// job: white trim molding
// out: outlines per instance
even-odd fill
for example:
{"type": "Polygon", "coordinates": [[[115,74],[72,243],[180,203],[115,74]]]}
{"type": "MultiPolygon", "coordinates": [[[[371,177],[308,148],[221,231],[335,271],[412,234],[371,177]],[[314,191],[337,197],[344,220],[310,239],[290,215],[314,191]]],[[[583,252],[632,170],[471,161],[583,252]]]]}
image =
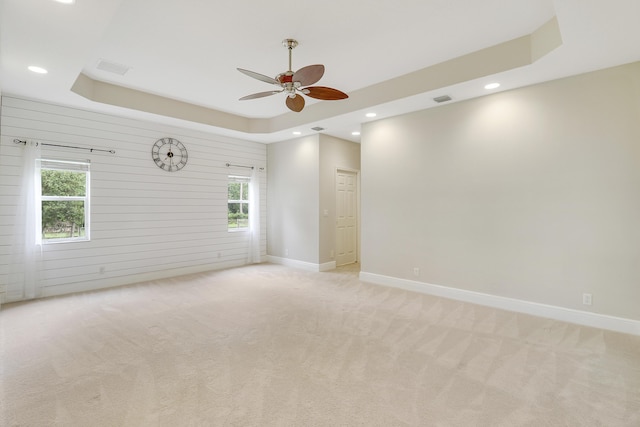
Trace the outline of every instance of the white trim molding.
{"type": "MultiPolygon", "coordinates": [[[[106,289],[163,279],[173,277],[178,277],[212,271],[218,271],[231,268],[236,268],[250,265],[243,262],[234,260],[214,264],[191,267],[187,267],[136,274],[108,277],[108,272],[103,279],[98,278],[85,280],[77,282],[43,288],[42,298],[59,296],[76,293],[88,292],[96,290],[106,289]]],[[[23,298],[4,300],[3,303],[11,303],[16,302],[27,301],[23,298]]]]}
{"type": "Polygon", "coordinates": [[[323,264],[319,264],[319,272],[331,271],[337,268],[335,260],[330,262],[324,263],[323,264]]]}
{"type": "Polygon", "coordinates": [[[318,264],[301,261],[292,259],[279,257],[268,255],[266,260],[271,263],[276,264],[283,265],[288,267],[300,269],[312,272],[323,272],[332,270],[336,268],[336,264],[335,261],[327,262],[329,263],[318,264]]]}
{"type": "Polygon", "coordinates": [[[407,290],[420,293],[501,309],[587,326],[640,336],[640,321],[571,309],[487,294],[455,288],[364,272],[360,272],[359,279],[364,282],[407,290]]]}

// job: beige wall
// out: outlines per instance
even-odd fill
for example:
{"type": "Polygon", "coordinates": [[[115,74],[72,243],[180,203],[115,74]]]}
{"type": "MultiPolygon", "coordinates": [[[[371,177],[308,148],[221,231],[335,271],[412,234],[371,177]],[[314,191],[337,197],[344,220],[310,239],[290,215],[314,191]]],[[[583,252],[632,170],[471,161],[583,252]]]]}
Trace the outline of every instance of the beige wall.
{"type": "Polygon", "coordinates": [[[382,275],[632,319],[640,319],[640,109],[640,62],[365,124],[362,137],[362,271],[382,275]],[[593,293],[593,306],[582,306],[582,293],[593,293]],[[413,275],[414,267],[421,269],[418,278],[413,275]]]}
{"type": "Polygon", "coordinates": [[[268,178],[267,201],[268,210],[267,251],[268,255],[311,263],[318,263],[319,239],[318,209],[319,203],[319,141],[318,134],[293,140],[267,145],[268,178]]]}
{"type": "Polygon", "coordinates": [[[332,262],[331,252],[335,247],[335,172],[337,168],[360,170],[360,148],[359,144],[320,134],[267,145],[268,161],[268,255],[318,265],[332,262]],[[328,216],[323,216],[326,209],[328,216]]]}
{"type": "Polygon", "coordinates": [[[319,263],[323,264],[335,260],[331,253],[335,253],[336,231],[336,205],[335,176],[338,169],[360,171],[360,145],[355,143],[326,135],[320,135],[320,212],[319,263]],[[323,215],[326,209],[327,215],[323,215]]]}

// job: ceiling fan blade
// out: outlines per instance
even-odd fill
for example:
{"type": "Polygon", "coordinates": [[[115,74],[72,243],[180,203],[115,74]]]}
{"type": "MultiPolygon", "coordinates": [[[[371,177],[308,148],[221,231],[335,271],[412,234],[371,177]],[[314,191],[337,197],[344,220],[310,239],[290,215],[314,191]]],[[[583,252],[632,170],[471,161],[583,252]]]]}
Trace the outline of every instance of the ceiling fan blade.
{"type": "Polygon", "coordinates": [[[314,87],[310,87],[304,88],[305,94],[313,98],[324,100],[337,100],[349,98],[347,94],[341,91],[332,88],[319,86],[314,87]]]}
{"type": "Polygon", "coordinates": [[[299,112],[304,108],[305,102],[304,98],[300,95],[296,94],[294,98],[287,96],[286,103],[287,107],[291,110],[295,112],[299,112]]]}
{"type": "Polygon", "coordinates": [[[238,68],[237,69],[237,70],[244,74],[261,81],[277,85],[280,85],[280,82],[279,82],[275,79],[259,73],[244,69],[238,68]]]}
{"type": "Polygon", "coordinates": [[[324,73],[325,69],[324,65],[318,64],[304,67],[300,69],[293,74],[292,80],[295,82],[300,82],[300,86],[306,86],[311,85],[319,81],[322,77],[324,73]]]}
{"type": "Polygon", "coordinates": [[[240,100],[246,100],[260,98],[280,93],[284,90],[279,90],[281,91],[269,91],[256,93],[245,96],[239,99],[240,100]]]}

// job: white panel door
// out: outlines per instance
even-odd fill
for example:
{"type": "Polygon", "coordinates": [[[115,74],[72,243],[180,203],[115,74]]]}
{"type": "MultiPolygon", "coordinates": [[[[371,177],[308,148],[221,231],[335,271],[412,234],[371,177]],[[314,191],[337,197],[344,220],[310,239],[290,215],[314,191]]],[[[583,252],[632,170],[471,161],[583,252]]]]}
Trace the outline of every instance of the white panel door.
{"type": "Polygon", "coordinates": [[[336,266],[338,266],[357,262],[357,174],[353,172],[338,170],[336,174],[336,266]]]}

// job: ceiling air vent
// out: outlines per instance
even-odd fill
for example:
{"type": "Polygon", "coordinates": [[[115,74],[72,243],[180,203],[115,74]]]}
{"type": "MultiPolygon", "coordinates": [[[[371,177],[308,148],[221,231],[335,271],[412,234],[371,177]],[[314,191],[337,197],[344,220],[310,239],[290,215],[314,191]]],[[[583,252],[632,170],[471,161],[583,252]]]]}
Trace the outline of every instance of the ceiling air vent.
{"type": "Polygon", "coordinates": [[[105,71],[117,74],[124,76],[132,67],[112,62],[101,59],[98,63],[96,68],[105,71]]]}
{"type": "Polygon", "coordinates": [[[326,129],[318,126],[315,127],[312,127],[311,129],[318,132],[326,129]]]}
{"type": "Polygon", "coordinates": [[[440,96],[432,99],[436,102],[439,103],[450,101],[453,99],[451,97],[447,95],[442,95],[444,96],[440,96]]]}

